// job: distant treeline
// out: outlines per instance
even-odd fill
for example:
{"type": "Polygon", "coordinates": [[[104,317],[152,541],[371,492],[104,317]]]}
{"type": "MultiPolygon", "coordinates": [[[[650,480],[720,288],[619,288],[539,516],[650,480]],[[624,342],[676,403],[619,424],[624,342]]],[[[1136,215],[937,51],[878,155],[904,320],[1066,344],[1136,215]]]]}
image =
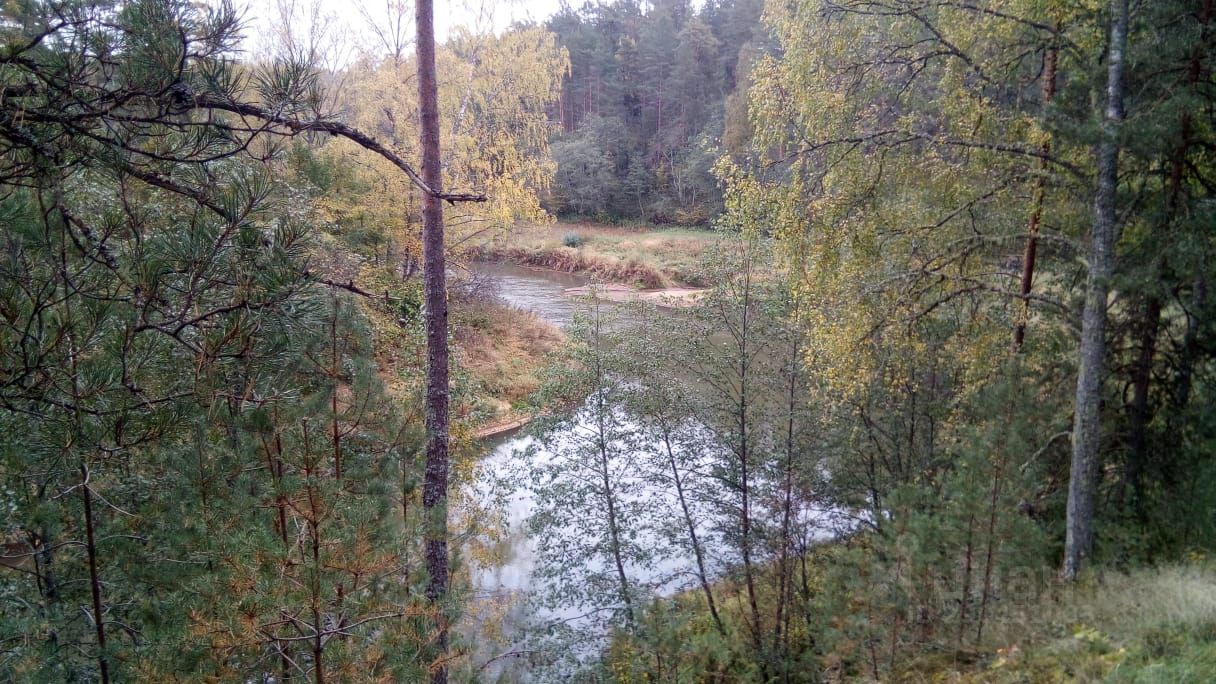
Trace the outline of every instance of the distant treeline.
{"type": "Polygon", "coordinates": [[[695,11],[688,0],[660,0],[652,3],[626,0],[610,4],[586,4],[580,9],[566,7],[546,23],[569,53],[571,67],[552,115],[562,131],[551,147],[558,171],[547,200],[547,209],[560,215],[590,217],[603,220],[642,220],[660,223],[703,224],[722,210],[722,195],[712,167],[723,152],[744,150],[748,141],[746,82],[751,57],[762,49],[763,32],[759,22],[762,4],[759,0],[711,0],[695,11]]]}

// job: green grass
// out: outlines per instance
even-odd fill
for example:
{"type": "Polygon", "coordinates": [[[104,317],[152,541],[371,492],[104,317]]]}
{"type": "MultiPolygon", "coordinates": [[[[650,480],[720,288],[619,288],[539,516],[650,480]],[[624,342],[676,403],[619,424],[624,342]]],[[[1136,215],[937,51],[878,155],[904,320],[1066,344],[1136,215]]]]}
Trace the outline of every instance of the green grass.
{"type": "MultiPolygon", "coordinates": [[[[902,683],[1007,684],[1073,683],[1196,684],[1216,683],[1216,564],[1198,558],[1189,563],[1119,572],[1101,572],[1068,586],[1048,578],[1024,597],[1005,596],[992,605],[981,643],[958,650],[943,642],[928,642],[918,650],[908,646],[894,662],[894,672],[883,667],[881,681],[902,683]]],[[[669,666],[700,674],[748,662],[748,635],[739,617],[747,612],[741,587],[726,581],[716,584],[719,609],[726,623],[727,637],[717,637],[697,592],[681,595],[664,610],[683,619],[672,620],[665,658],[669,666]]],[[[831,672],[828,682],[871,682],[852,673],[853,667],[833,668],[831,654],[797,654],[799,668],[831,672]]],[[[756,681],[734,671],[717,681],[756,681]]],[[[817,634],[815,642],[835,654],[834,644],[823,640],[828,634],[817,634]]],[[[626,653],[613,653],[619,667],[635,661],[626,653]]],[[[650,611],[647,618],[661,620],[666,613],[650,611]]],[[[831,553],[819,559],[831,563],[831,553]]]]}
{"type": "Polygon", "coordinates": [[[1216,682],[1216,568],[1208,562],[1141,569],[1126,573],[1106,573],[1087,578],[1074,586],[1053,587],[1038,600],[1016,606],[1006,606],[993,616],[986,639],[989,651],[974,664],[962,668],[930,659],[910,665],[901,675],[906,681],[1009,682],[1083,682],[1160,683],[1216,682]]]}

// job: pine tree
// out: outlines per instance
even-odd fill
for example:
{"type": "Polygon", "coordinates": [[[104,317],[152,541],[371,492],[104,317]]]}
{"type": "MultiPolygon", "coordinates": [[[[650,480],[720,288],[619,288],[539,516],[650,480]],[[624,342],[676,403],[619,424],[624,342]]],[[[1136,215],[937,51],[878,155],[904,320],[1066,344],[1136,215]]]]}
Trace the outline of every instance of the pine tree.
{"type": "Polygon", "coordinates": [[[32,681],[158,679],[192,671],[244,678],[379,676],[418,667],[418,634],[385,625],[412,610],[404,597],[415,548],[397,536],[386,506],[394,498],[375,482],[411,468],[386,400],[370,383],[370,345],[346,335],[348,310],[318,297],[326,281],[308,269],[314,217],[276,177],[283,138],[317,130],[344,137],[384,157],[407,176],[411,166],[367,135],[320,113],[319,78],[307,63],[275,63],[262,70],[240,70],[227,57],[238,27],[232,7],[150,2],[17,5],[6,10],[4,108],[0,113],[6,234],[0,290],[3,385],[0,395],[6,438],[0,470],[11,511],[3,537],[22,573],[4,585],[18,616],[4,622],[7,668],[32,681]],[[383,659],[375,643],[415,644],[383,659]]]}

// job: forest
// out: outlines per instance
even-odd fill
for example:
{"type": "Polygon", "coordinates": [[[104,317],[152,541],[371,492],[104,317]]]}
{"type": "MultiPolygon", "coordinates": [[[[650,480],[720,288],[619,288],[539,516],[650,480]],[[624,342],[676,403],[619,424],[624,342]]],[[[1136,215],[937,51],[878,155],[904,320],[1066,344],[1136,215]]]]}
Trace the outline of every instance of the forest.
{"type": "Polygon", "coordinates": [[[241,8],[226,0],[8,0],[0,19],[0,682],[588,682],[1216,682],[1216,187],[1216,29],[1210,0],[594,0],[526,20],[491,2],[266,0],[241,8]]]}

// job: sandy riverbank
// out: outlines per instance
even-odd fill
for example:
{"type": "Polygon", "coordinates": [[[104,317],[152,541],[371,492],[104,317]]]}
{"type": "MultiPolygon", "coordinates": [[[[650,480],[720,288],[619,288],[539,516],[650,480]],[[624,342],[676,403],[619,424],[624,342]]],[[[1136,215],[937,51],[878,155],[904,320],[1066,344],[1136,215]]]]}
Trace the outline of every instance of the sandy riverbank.
{"type": "Polygon", "coordinates": [[[703,288],[674,287],[645,289],[639,289],[619,284],[603,284],[601,285],[590,285],[565,289],[565,295],[572,297],[597,297],[605,301],[620,302],[628,302],[643,301],[657,305],[676,308],[692,305],[707,290],[703,288]]]}

